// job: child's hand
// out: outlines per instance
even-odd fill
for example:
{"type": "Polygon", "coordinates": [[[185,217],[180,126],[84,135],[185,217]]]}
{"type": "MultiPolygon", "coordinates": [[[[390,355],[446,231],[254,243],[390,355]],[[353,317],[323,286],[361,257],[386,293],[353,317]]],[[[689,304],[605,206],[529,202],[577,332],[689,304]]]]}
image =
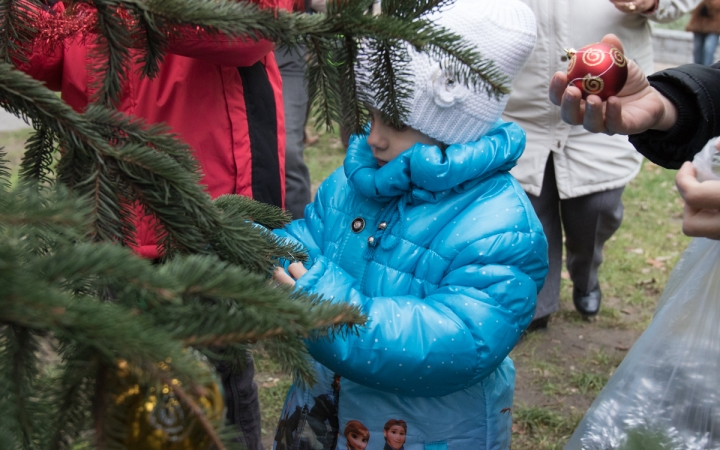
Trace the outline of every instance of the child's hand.
{"type": "Polygon", "coordinates": [[[295,285],[297,279],[301,278],[307,271],[301,262],[290,263],[287,273],[282,267],[276,267],[273,273],[273,278],[277,283],[291,286],[295,285]]]}
{"type": "Polygon", "coordinates": [[[709,181],[699,182],[696,177],[695,169],[691,162],[685,162],[676,175],[676,186],[685,203],[683,217],[683,231],[687,236],[706,237],[711,239],[720,240],[720,181],[709,181]]]}

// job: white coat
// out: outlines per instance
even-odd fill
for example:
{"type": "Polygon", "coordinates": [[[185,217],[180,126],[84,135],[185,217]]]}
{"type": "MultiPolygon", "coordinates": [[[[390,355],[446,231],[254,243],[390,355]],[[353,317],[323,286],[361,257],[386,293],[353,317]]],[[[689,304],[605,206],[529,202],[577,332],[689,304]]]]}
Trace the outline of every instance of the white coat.
{"type": "Polygon", "coordinates": [[[559,108],[548,101],[549,82],[556,71],[566,71],[568,62],[564,49],[577,48],[600,41],[605,34],[614,33],[622,40],[627,57],[639,64],[647,74],[653,72],[653,55],[649,20],[669,22],[692,10],[699,0],[660,0],[658,9],[653,14],[626,14],[621,12],[608,0],[521,0],[531,7],[537,18],[538,36],[536,48],[521,72],[514,80],[511,96],[506,108],[504,119],[518,123],[527,132],[527,144],[525,152],[511,173],[528,193],[538,196],[542,186],[545,164],[552,150],[560,199],[566,199],[622,187],[635,177],[640,168],[642,157],[628,141],[626,136],[611,136],[589,133],[580,126],[572,126],[562,121],[559,108]]]}

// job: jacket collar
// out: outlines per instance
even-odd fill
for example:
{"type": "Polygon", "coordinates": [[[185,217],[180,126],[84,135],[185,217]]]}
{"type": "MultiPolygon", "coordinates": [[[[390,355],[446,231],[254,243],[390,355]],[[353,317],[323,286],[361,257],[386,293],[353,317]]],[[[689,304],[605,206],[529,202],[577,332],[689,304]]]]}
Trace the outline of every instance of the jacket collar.
{"type": "Polygon", "coordinates": [[[365,196],[386,203],[400,196],[405,196],[414,203],[419,200],[434,203],[452,191],[460,192],[466,190],[494,173],[511,170],[522,153],[525,145],[525,132],[516,124],[499,120],[494,128],[476,142],[451,145],[444,152],[437,146],[422,144],[416,144],[382,167],[379,167],[366,140],[366,136],[354,136],[348,149],[344,165],[345,173],[351,186],[365,196]]]}

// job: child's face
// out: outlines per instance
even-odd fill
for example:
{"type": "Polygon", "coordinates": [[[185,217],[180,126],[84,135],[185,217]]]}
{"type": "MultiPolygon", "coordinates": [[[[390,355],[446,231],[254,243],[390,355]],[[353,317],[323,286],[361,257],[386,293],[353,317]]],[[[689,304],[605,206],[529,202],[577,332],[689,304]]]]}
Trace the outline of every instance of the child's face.
{"type": "Polygon", "coordinates": [[[371,147],[374,156],[377,160],[380,167],[381,167],[417,143],[421,143],[433,145],[440,145],[437,141],[433,139],[421,132],[408,126],[398,130],[384,123],[378,110],[372,109],[372,117],[370,133],[367,142],[371,147]]]}
{"type": "Polygon", "coordinates": [[[368,437],[360,433],[354,432],[350,432],[347,436],[348,444],[348,448],[354,450],[365,450],[368,444],[368,437]]]}
{"type": "Polygon", "coordinates": [[[384,431],[385,438],[390,447],[394,449],[400,449],[405,442],[406,438],[406,434],[405,430],[402,426],[398,425],[392,425],[388,430],[384,431]]]}

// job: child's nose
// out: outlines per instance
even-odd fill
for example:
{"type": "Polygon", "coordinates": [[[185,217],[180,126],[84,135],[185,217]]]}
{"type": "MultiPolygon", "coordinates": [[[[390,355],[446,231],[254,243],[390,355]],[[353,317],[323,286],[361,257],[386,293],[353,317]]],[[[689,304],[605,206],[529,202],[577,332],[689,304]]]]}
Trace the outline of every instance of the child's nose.
{"type": "Polygon", "coordinates": [[[387,141],[379,131],[377,126],[371,126],[370,133],[367,139],[367,143],[372,147],[380,149],[384,149],[387,145],[387,141]]]}

